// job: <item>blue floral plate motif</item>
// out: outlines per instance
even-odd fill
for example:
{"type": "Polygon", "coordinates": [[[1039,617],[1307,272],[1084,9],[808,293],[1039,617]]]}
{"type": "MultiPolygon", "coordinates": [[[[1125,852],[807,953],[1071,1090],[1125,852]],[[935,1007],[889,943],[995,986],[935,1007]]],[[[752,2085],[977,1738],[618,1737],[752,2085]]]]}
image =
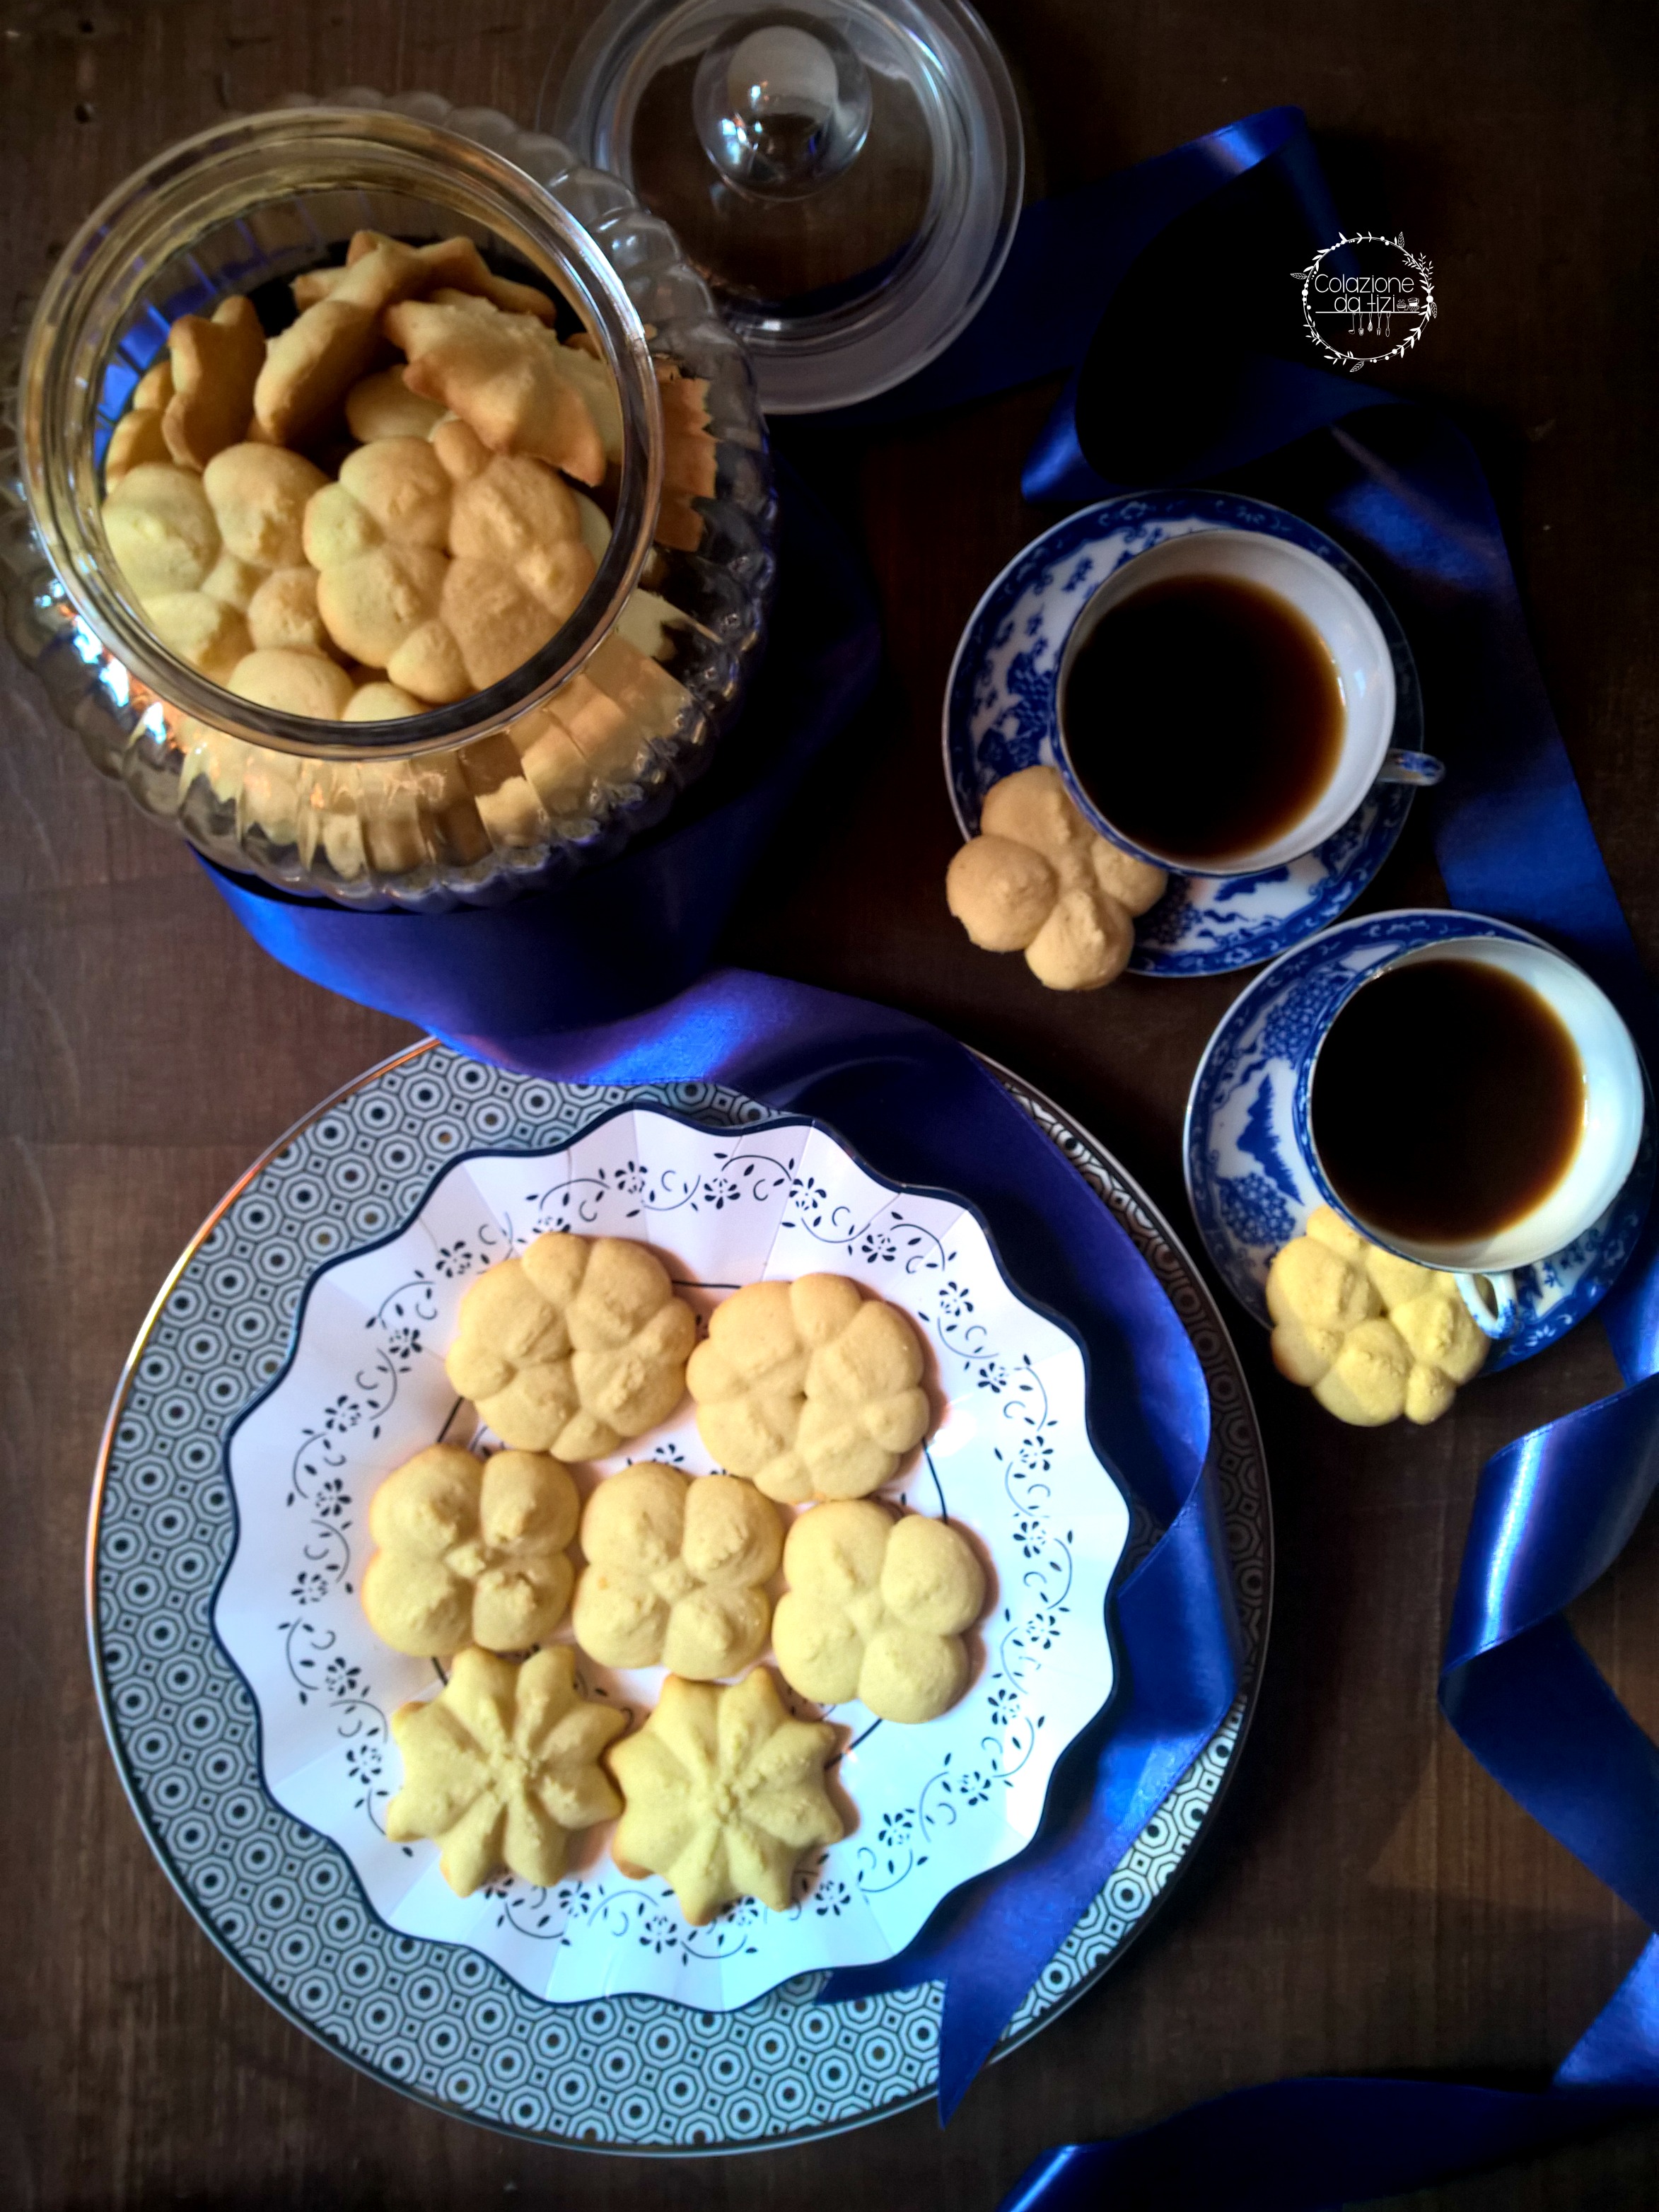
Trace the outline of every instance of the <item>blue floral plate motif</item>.
{"type": "MultiPolygon", "coordinates": [[[[1200,491],[1137,495],[1105,501],[1065,519],[1024,549],[988,590],[963,634],[947,682],[944,720],[944,762],[953,807],[964,838],[976,834],[982,797],[995,781],[1029,765],[1058,763],[1054,686],[1064,641],[1080,604],[1125,562],[1166,539],[1217,527],[1256,532],[1288,540],[1329,562],[1355,586],[1376,616],[1393,658],[1397,697],[1393,745],[1423,750],[1423,703],[1414,663],[1399,621],[1372,580],[1328,537],[1285,510],[1228,494],[1200,491]]],[[[1138,921],[1131,969],[1153,976],[1194,976],[1230,971],[1273,960],[1333,922],[1363,892],[1383,863],[1404,825],[1413,794],[1407,785],[1378,785],[1344,826],[1312,853],[1284,866],[1240,878],[1173,878],[1163,900],[1138,921]]]]}
{"type": "MultiPolygon", "coordinates": [[[[1229,1286],[1257,1322],[1269,1327],[1264,1285],[1273,1254],[1302,1231],[1321,1200],[1294,1142],[1291,1115],[1297,1062],[1353,977],[1404,951],[1451,938],[1482,935],[1538,943],[1528,932],[1495,920],[1441,909],[1403,909],[1359,917],[1285,955],[1242,993],[1216,1029],[1194,1079],[1185,1118],[1184,1167],[1188,1198],[1204,1247],[1229,1286]]],[[[1522,1323],[1515,1334],[1494,1348],[1481,1372],[1496,1373],[1540,1352],[1582,1321],[1606,1295],[1634,1246],[1653,1191],[1658,1149],[1650,1102],[1640,1150],[1630,1177],[1604,1215],[1572,1244],[1515,1274],[1522,1323]]]]}
{"type": "MultiPolygon", "coordinates": [[[[935,1982],[831,2007],[820,2002],[823,1976],[805,1973],[733,2013],[700,2013],[658,1996],[549,2005],[476,1951],[392,1930],[374,1912],[337,1846],[281,1808],[264,1787],[259,1721],[241,1678],[213,1631],[213,1597],[237,1540],[223,1452],[235,1414],[283,1370],[305,1286],[316,1270],[406,1218],[440,1171],[471,1150],[549,1149],[620,1105],[655,1104],[708,1127],[744,1130],[770,1117],[756,1103],[711,1085],[586,1087],[550,1083],[484,1066],[428,1039],[368,1073],[312,1111],[242,1178],[204,1224],[158,1296],[118,1389],[103,1443],[89,1539],[88,1626],[95,1683],[111,1747],[136,1817],[184,1902],[217,1948],[287,2019],[373,2077],[440,2110],[520,2136],[568,2147],[673,2156],[776,2147],[850,2129],[926,2100],[936,2083],[940,1986],[935,1982]]],[[[1165,1223],[1097,1143],[1029,1086],[996,1069],[1018,1104],[1073,1163],[1152,1267],[1187,1328],[1208,1380],[1230,1571],[1245,1639],[1243,1686],[1232,1710],[1088,1906],[1012,2021],[999,2052],[1023,2045],[1112,1966],[1147,1925],[1210,1820],[1233,1767],[1256,1691],[1271,1601],[1272,1522],[1261,1443],[1242,1370],[1214,1302],[1165,1223]]],[[[376,1731],[364,1728],[361,1759],[372,1790],[376,1731]]],[[[1152,1532],[1137,1525],[1127,1558],[1140,1556],[1152,1532]]],[[[341,1726],[356,1725],[342,1685],[341,1726]]]]}

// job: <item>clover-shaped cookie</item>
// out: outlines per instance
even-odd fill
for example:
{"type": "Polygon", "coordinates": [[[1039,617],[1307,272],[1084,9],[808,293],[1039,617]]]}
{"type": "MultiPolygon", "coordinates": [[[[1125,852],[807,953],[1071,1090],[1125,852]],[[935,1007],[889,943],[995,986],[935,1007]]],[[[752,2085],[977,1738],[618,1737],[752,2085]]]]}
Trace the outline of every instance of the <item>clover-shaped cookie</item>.
{"type": "Polygon", "coordinates": [[[1456,1388],[1476,1374],[1486,1356],[1487,1340],[1467,1310],[1453,1276],[1428,1269],[1369,1243],[1326,1206],[1310,1214],[1304,1235],[1285,1246],[1272,1261],[1267,1288],[1274,1364],[1289,1380],[1310,1388],[1322,1406],[1351,1425],[1380,1425],[1404,1415],[1419,1425],[1438,1419],[1450,1405],[1456,1388]]]}
{"type": "Polygon", "coordinates": [[[612,1846],[617,1865],[630,1879],[659,1874],[673,1887],[687,1922],[702,1926],[725,1904],[750,1894],[777,1912],[789,1909],[793,1871],[806,1849],[840,1839],[844,1826],[824,1786],[823,1768],[836,1744],[833,1727],[790,1718],[767,1669],[758,1667],[737,1684],[711,1686],[669,1676],[647,1723],[613,1748],[609,1761],[626,1801],[612,1846]]]}
{"type": "Polygon", "coordinates": [[[970,1662],[962,1638],[984,1606],[984,1578],[979,1561],[962,1534],[947,1522],[911,1514],[896,1521],[872,1500],[821,1504],[796,1519],[784,1549],[784,1568],[788,1588],[775,1611],[773,1638],[779,1669],[799,1694],[833,1705],[857,1698],[874,1714],[894,1722],[917,1723],[935,1717],[956,1701],[967,1686],[970,1662]]]}
{"type": "Polygon", "coordinates": [[[982,800],[980,833],[956,854],[946,875],[947,903],[975,945],[994,951],[1024,951],[1027,964],[1042,984],[1055,989],[1092,989],[1111,982],[1125,969],[1133,945],[1133,918],[1152,907],[1166,888],[1165,872],[1133,857],[1088,826],[1068,794],[1057,769],[1040,764],[1020,770],[994,785],[982,800]]]}
{"type": "Polygon", "coordinates": [[[693,1353],[686,1371],[702,1441],[724,1471],[751,1480],[764,1494],[783,1503],[863,1497],[892,1476],[902,1455],[922,1439],[930,1417],[921,1348],[912,1326],[893,1308],[862,1294],[848,1279],[817,1273],[787,1282],[768,1281],[745,1285],[714,1309],[707,1340],[693,1353]]]}
{"type": "Polygon", "coordinates": [[[444,1691],[430,1701],[405,1703],[392,1714],[392,1730],[404,1761],[404,1785],[386,1807],[386,1834],[395,1842],[431,1838],[441,1843],[441,1871],[456,1893],[467,1896],[501,1867],[543,1888],[556,1881],[564,1870],[570,1835],[617,1814],[621,1802],[599,1761],[600,1752],[627,1727],[626,1713],[580,1695],[572,1649],[556,1645],[518,1664],[471,1646],[458,1654],[444,1691]]]}
{"type": "Polygon", "coordinates": [[[446,1359],[449,1379],[505,1443],[515,1449],[550,1451],[566,1462],[601,1457],[668,1416],[684,1393],[686,1358],[696,1336],[692,1309],[676,1297],[664,1267],[645,1246],[631,1241],[550,1232],[535,1238],[521,1256],[498,1262],[471,1285],[460,1303],[457,1338],[446,1359]]]}
{"type": "Polygon", "coordinates": [[[412,1656],[444,1656],[473,1643],[495,1652],[520,1651],[552,1636],[568,1604],[575,1570],[566,1551],[575,1535],[580,1504],[565,1468],[546,1455],[508,1449],[482,1461],[468,1451],[441,1443],[422,1451],[380,1485],[372,1502],[368,1526],[377,1549],[364,1575],[361,1596],[370,1623],[386,1644],[412,1656]]]}
{"type": "Polygon", "coordinates": [[[592,1657],[608,1666],[639,1667],[664,1663],[677,1675],[702,1680],[732,1674],[758,1655],[766,1644],[771,1607],[763,1586],[778,1567],[784,1537],[775,1509],[749,1484],[722,1474],[689,1479],[672,1468],[647,1462],[607,1477],[590,1496],[581,1520],[581,1544],[587,1563],[577,1585],[572,1618],[577,1642],[592,1657]]]}

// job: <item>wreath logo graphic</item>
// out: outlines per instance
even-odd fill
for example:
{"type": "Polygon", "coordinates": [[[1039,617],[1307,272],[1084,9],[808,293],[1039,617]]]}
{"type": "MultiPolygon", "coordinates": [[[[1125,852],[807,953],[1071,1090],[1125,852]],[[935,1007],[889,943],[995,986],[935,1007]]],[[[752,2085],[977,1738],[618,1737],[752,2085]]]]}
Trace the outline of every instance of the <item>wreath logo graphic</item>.
{"type": "Polygon", "coordinates": [[[1431,262],[1407,250],[1403,237],[1363,232],[1343,235],[1318,252],[1305,268],[1291,272],[1301,289],[1303,316],[1308,336],[1327,357],[1352,373],[1381,361],[1402,356],[1416,343],[1437,311],[1433,294],[1431,262]],[[1359,269],[1327,268],[1329,258],[1344,252],[1359,269]]]}

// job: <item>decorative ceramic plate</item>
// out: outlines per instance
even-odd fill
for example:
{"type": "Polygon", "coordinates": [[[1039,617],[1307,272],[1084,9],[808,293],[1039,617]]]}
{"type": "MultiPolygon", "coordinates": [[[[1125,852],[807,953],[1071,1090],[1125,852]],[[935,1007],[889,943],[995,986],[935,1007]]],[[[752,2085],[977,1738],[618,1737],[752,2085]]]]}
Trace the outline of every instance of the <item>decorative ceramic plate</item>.
{"type": "MultiPolygon", "coordinates": [[[[1121,563],[1164,540],[1208,529],[1246,530],[1284,538],[1330,563],[1358,590],[1377,620],[1392,656],[1398,698],[1391,744],[1414,751],[1423,749],[1423,702],[1413,660],[1399,622],[1371,579],[1328,537],[1284,509],[1227,494],[1199,491],[1137,495],[1103,501],[1067,517],[1027,546],[985,593],[963,633],[947,682],[944,720],[945,772],[963,836],[976,835],[982,796],[998,780],[1034,763],[1057,764],[1056,678],[1066,637],[1079,606],[1121,563]]],[[[1406,785],[1378,784],[1340,830],[1312,853],[1283,866],[1238,878],[1172,877],[1165,896],[1136,923],[1132,970],[1161,977],[1221,973],[1272,960],[1330,924],[1366,889],[1392,848],[1408,814],[1413,791],[1406,785]]]]}
{"type": "MultiPolygon", "coordinates": [[[[322,1267],[307,1288],[284,1372],[234,1427],[227,1456],[240,1533],[213,1618],[259,1710],[265,1787],[285,1808],[341,1845],[376,1913],[393,1929],[479,1950],[533,1995],[562,2002],[653,1993],[702,2010],[727,2011],[805,1972],[887,1960],[906,1947],[951,1889],[1017,1854],[1036,1833],[1055,1761],[1110,1697],[1114,1676],[1105,1601],[1128,1533],[1129,1508],[1086,1432],[1085,1360],[1079,1342],[1007,1285],[982,1225],[959,1199],[893,1187],[869,1173],[825,1130],[797,1116],[710,1131],[660,1109],[614,1107],[555,1151],[475,1153],[444,1170],[401,1232],[322,1267]],[[884,1723],[861,1705],[794,1709],[843,1729],[836,1777],[858,1817],[846,1838],[802,1863],[786,1913],[744,1899],[702,1928],[688,1925],[665,1881],[629,1881],[609,1854],[609,1824],[582,1837],[570,1875],[550,1890],[505,1876],[462,1899],[442,1879],[436,1845],[390,1841],[383,1813],[403,1777],[387,1716],[439,1686],[434,1662],[401,1656],[374,1636],[356,1592],[366,1562],[368,1502],[384,1478],[441,1436],[471,1444],[477,1426],[444,1371],[462,1294],[484,1269],[550,1230],[643,1239],[665,1264],[680,1295],[704,1315],[741,1285],[831,1269],[908,1315],[925,1345],[933,1425],[882,1495],[967,1529],[988,1564],[991,1601],[975,1638],[975,1676],[957,1704],[921,1728],[884,1723]]],[[[715,1473],[686,1396],[671,1419],[577,1476],[582,1489],[633,1461],[715,1473]]],[[[583,1691],[641,1716],[658,1703],[665,1668],[605,1668],[582,1656],[583,1691]]]]}
{"type": "MultiPolygon", "coordinates": [[[[1404,951],[1450,938],[1484,935],[1538,943],[1528,932],[1495,920],[1446,909],[1407,909],[1373,914],[1342,924],[1313,943],[1284,956],[1243,992],[1218,1025],[1194,1079],[1187,1110],[1184,1142],[1186,1187],[1201,1239],[1218,1270],[1256,1321],[1270,1327],[1264,1290],[1271,1260],[1282,1245],[1300,1234],[1321,1200],[1294,1142],[1291,1114],[1297,1057],[1353,978],[1404,951]]],[[[1657,1153],[1650,1106],[1637,1162],[1625,1186],[1603,1216],[1570,1246],[1514,1274],[1521,1323],[1514,1335],[1494,1346],[1481,1372],[1496,1373],[1540,1351],[1577,1325],[1606,1295],[1635,1244],[1654,1186],[1657,1153]]]]}
{"type": "MultiPolygon", "coordinates": [[[[230,1193],[181,1259],[149,1317],[118,1392],[106,1437],[90,1540],[89,1620],[95,1675],[112,1747],[139,1820],[186,1904],[222,1951],[284,2014],[366,2071],[441,2109],[513,2132],[568,2144],[663,2154],[775,2145],[861,2124],[926,2098],[936,2081],[939,1984],[826,2007],[821,1973],[802,1973],[735,2011],[692,2010],[663,1995],[623,1995],[553,2004],[530,1994],[503,1966],[471,1946],[394,1929],[371,1906],[341,1846],[283,1808],[266,1786],[258,1711],[212,1625],[215,1595],[237,1547],[237,1521],[225,1452],[237,1415],[283,1375],[307,1281],[357,1249],[398,1232],[441,1174],[471,1154],[548,1153],[620,1106],[659,1109],[734,1136],[776,1117],[749,1099],[711,1085],[581,1088],[509,1075],[426,1042],[373,1071],[298,1124],[230,1193]]],[[[1230,1767],[1255,1692],[1269,1606],[1271,1532],[1260,1443],[1243,1378],[1218,1316],[1180,1249],[1135,1188],[1048,1103],[1004,1076],[1016,1100],[1069,1155],[1146,1256],[1189,1330],[1209,1382],[1231,1571],[1248,1644],[1244,1688],[1206,1751],[1170,1794],[1025,1999],[1000,2048],[1032,2035],[1122,1954],[1203,1830],[1230,1767]]],[[[366,1726],[357,1757],[365,1796],[386,1784],[385,1759],[366,1726]]],[[[325,1651],[318,1703],[330,1697],[325,1651]]],[[[1152,1533],[1135,1528],[1130,1558],[1152,1533]]]]}

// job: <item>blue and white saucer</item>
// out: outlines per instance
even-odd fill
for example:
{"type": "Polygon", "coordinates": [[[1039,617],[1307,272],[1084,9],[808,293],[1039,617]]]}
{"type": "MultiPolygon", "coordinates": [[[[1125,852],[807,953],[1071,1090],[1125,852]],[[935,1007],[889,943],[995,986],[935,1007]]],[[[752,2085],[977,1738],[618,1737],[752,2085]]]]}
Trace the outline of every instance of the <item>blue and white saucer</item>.
{"type": "MultiPolygon", "coordinates": [[[[1296,1065],[1311,1036],[1322,1027],[1352,978],[1402,951],[1453,937],[1487,936],[1538,943],[1528,932],[1495,920],[1449,910],[1403,909],[1359,917],[1285,955],[1242,993],[1217,1027],[1193,1080],[1184,1126],[1184,1165],[1188,1194],[1201,1240],[1221,1276],[1255,1318],[1268,1326],[1265,1285],[1270,1261],[1283,1244],[1301,1234],[1321,1199],[1296,1146],[1291,1118],[1296,1065]]],[[[1571,1245],[1514,1275],[1522,1322],[1515,1334],[1495,1346],[1483,1372],[1492,1373],[1535,1354],[1578,1324],[1606,1295],[1635,1244],[1653,1191],[1658,1149],[1650,1101],[1639,1152],[1629,1179],[1603,1216],[1571,1245]]]]}
{"type": "MultiPolygon", "coordinates": [[[[1221,493],[1174,491],[1115,498],[1071,515],[1024,548],[982,597],[959,642],[945,690],[944,761],[954,811],[965,838],[976,834],[982,796],[998,780],[1034,763],[1057,764],[1056,678],[1066,636],[1080,603],[1124,562],[1166,539],[1212,528],[1255,532],[1286,539],[1329,562],[1355,586],[1376,616],[1392,655],[1398,701],[1392,744],[1412,750],[1423,749],[1423,704],[1414,663],[1397,618],[1370,577],[1329,538],[1291,514],[1262,502],[1221,493]]],[[[1257,874],[1229,878],[1172,878],[1166,896],[1137,923],[1131,969],[1156,976],[1191,976],[1224,972],[1273,959],[1327,927],[1366,889],[1392,848],[1408,813],[1413,792],[1405,785],[1379,785],[1338,832],[1303,859],[1257,874]]]]}

